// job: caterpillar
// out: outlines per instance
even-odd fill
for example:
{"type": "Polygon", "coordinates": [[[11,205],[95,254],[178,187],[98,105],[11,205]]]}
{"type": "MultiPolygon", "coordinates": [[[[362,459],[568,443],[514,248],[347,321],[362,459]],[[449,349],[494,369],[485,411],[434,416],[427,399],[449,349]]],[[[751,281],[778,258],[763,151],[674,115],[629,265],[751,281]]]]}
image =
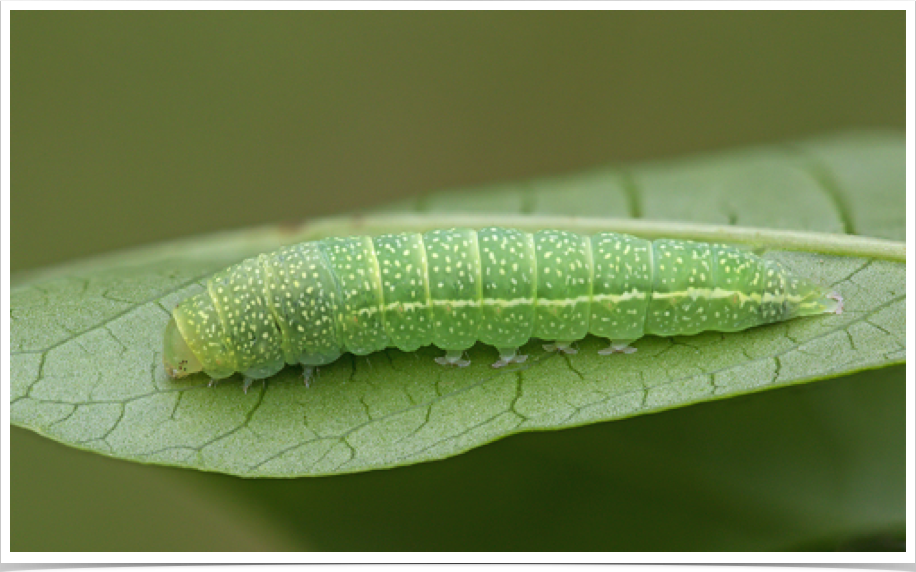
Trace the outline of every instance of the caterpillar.
{"type": "Polygon", "coordinates": [[[178,303],[165,330],[163,359],[167,374],[174,379],[202,371],[216,381],[241,371],[247,388],[253,380],[273,376],[287,364],[302,364],[306,385],[315,367],[331,363],[346,352],[361,356],[392,346],[409,353],[431,343],[447,352],[435,361],[444,365],[467,367],[463,352],[479,341],[496,347],[500,355],[493,368],[526,360],[517,350],[532,337],[548,341],[545,350],[576,353],[571,344],[589,334],[609,339],[610,345],[599,354],[636,352],[630,344],[645,335],[667,336],[690,335],[709,330],[732,332],[796,317],[842,311],[842,298],[772,261],[733,247],[673,239],[646,240],[623,234],[601,233],[589,236],[558,230],[543,230],[532,234],[515,229],[494,227],[476,230],[461,228],[426,232],[330,238],[297,244],[245,260],[210,277],[203,291],[178,303]]]}

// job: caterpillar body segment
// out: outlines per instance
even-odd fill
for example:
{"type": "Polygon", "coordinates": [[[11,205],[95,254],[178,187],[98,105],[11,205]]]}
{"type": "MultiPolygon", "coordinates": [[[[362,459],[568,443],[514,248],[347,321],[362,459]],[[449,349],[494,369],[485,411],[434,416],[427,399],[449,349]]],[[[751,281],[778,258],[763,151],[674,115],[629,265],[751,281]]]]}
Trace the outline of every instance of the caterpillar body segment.
{"type": "Polygon", "coordinates": [[[589,334],[610,339],[610,346],[600,354],[635,352],[629,344],[646,335],[689,335],[708,330],[731,332],[799,316],[842,311],[842,299],[776,263],[731,247],[680,240],[646,240],[610,232],[587,236],[552,229],[532,233],[496,227],[478,231],[463,229],[327,239],[293,245],[243,261],[212,276],[203,292],[185,299],[175,309],[165,332],[164,360],[167,373],[175,379],[202,370],[216,380],[240,371],[248,380],[268,378],[287,364],[303,364],[308,380],[314,367],[330,363],[347,351],[360,356],[394,346],[408,352],[433,343],[447,353],[436,361],[444,365],[467,366],[464,352],[478,341],[497,347],[500,356],[494,367],[525,361],[516,351],[531,338],[546,339],[548,351],[576,352],[571,344],[589,334]]]}

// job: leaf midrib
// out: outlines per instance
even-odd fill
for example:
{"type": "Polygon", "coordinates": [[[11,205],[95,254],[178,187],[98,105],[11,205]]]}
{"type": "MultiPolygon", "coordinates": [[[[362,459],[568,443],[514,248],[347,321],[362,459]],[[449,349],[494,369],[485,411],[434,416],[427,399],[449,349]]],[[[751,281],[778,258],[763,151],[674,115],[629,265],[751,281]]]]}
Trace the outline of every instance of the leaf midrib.
{"type": "Polygon", "coordinates": [[[330,233],[375,234],[400,231],[420,232],[437,228],[460,227],[481,228],[491,226],[503,226],[529,231],[544,229],[566,229],[584,234],[603,232],[619,232],[649,239],[665,238],[694,240],[704,242],[721,242],[768,250],[787,250],[905,262],[906,250],[904,242],[864,236],[778,229],[689,223],[640,219],[615,219],[571,216],[482,214],[437,215],[431,219],[428,215],[398,214],[394,215],[353,215],[321,219],[304,225],[294,233],[306,240],[320,238],[330,233]]]}

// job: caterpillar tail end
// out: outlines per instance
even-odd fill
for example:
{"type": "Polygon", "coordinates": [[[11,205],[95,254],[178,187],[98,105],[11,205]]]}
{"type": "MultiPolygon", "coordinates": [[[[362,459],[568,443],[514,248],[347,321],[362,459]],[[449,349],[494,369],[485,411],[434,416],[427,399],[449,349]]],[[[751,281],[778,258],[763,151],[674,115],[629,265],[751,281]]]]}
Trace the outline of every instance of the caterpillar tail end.
{"type": "Polygon", "coordinates": [[[828,289],[808,279],[790,276],[783,301],[782,315],[779,321],[796,317],[811,316],[823,314],[841,314],[844,309],[844,299],[837,291],[828,289]]]}
{"type": "Polygon", "coordinates": [[[801,304],[799,315],[827,314],[832,313],[837,315],[842,314],[844,307],[844,299],[838,292],[831,292],[823,294],[815,300],[810,302],[801,304]]]}
{"type": "Polygon", "coordinates": [[[844,307],[844,299],[838,292],[812,292],[809,296],[790,310],[790,317],[809,316],[824,314],[842,314],[844,307]]]}
{"type": "MultiPolygon", "coordinates": [[[[826,297],[831,300],[835,302],[834,306],[835,306],[832,310],[835,314],[839,315],[843,313],[844,307],[844,299],[839,293],[835,292],[830,292],[826,297]]],[[[824,313],[832,311],[830,309],[826,309],[824,313]]]]}

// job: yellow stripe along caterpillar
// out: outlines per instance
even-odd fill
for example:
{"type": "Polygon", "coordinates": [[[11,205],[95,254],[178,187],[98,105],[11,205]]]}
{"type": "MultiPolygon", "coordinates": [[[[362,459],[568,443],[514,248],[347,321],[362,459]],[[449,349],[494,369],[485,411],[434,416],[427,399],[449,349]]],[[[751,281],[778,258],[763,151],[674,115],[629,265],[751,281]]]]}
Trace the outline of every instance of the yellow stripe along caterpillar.
{"type": "Polygon", "coordinates": [[[462,228],[376,236],[335,237],[293,245],[249,259],[215,274],[207,281],[205,290],[178,303],[165,330],[164,361],[167,374],[175,379],[201,371],[218,380],[240,371],[249,381],[272,376],[287,364],[303,364],[307,378],[313,367],[333,362],[345,352],[364,355],[392,346],[408,352],[432,344],[447,352],[435,361],[445,365],[466,366],[463,352],[479,341],[497,347],[500,356],[494,368],[525,360],[517,349],[533,337],[549,341],[547,349],[574,353],[570,344],[590,334],[611,340],[602,354],[635,351],[629,344],[645,335],[690,335],[709,330],[732,332],[801,316],[842,311],[842,299],[804,277],[794,275],[778,263],[729,246],[671,239],[646,240],[623,234],[601,233],[589,236],[558,230],[543,230],[533,233],[493,226],[479,231],[462,228]]]}

